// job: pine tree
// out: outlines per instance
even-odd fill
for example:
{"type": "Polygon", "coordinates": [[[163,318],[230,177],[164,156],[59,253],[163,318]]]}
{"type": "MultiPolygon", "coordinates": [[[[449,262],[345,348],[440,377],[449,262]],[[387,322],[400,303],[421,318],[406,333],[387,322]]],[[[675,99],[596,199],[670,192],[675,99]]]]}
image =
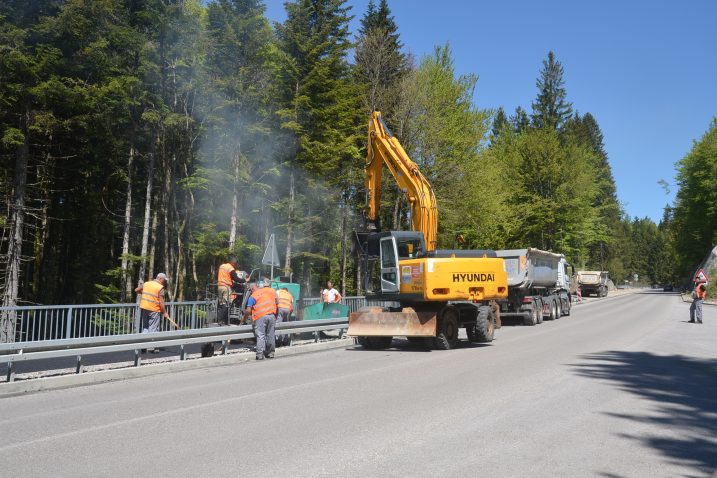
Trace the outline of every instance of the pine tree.
{"type": "Polygon", "coordinates": [[[492,132],[493,139],[497,139],[505,129],[509,127],[509,123],[504,110],[502,106],[497,110],[495,117],[493,121],[492,132]]]}
{"type": "Polygon", "coordinates": [[[303,249],[300,261],[293,263],[302,269],[306,290],[310,293],[313,285],[312,273],[319,265],[324,272],[346,274],[346,262],[348,229],[340,227],[350,212],[349,201],[357,196],[356,185],[361,163],[358,145],[365,142],[364,135],[365,121],[361,113],[359,92],[351,81],[350,70],[346,57],[351,46],[348,31],[349,11],[344,0],[299,0],[287,3],[287,20],[275,28],[279,46],[283,56],[280,71],[282,109],[278,113],[284,130],[292,135],[292,144],[286,146],[285,153],[291,176],[290,183],[300,185],[286,209],[296,212],[286,227],[303,229],[298,240],[303,249]],[[337,243],[343,252],[336,254],[337,243]]]}
{"type": "Polygon", "coordinates": [[[563,68],[561,63],[555,59],[554,53],[550,51],[547,59],[543,61],[543,66],[539,77],[536,81],[536,85],[538,89],[538,95],[536,99],[532,104],[533,113],[531,117],[533,126],[540,128],[549,127],[547,128],[561,129],[572,114],[572,104],[566,101],[566,91],[564,87],[563,72],[563,68]]]}
{"type": "Polygon", "coordinates": [[[381,110],[387,119],[393,118],[393,113],[396,106],[398,85],[408,69],[407,57],[401,51],[402,45],[399,39],[398,28],[391,14],[386,0],[382,0],[377,10],[374,3],[370,1],[366,13],[362,19],[355,51],[355,77],[357,82],[364,85],[366,109],[368,113],[381,110]]]}
{"type": "Polygon", "coordinates": [[[509,121],[512,126],[515,133],[520,133],[527,130],[530,125],[530,121],[526,111],[522,107],[517,106],[515,112],[509,119],[509,121]]]}

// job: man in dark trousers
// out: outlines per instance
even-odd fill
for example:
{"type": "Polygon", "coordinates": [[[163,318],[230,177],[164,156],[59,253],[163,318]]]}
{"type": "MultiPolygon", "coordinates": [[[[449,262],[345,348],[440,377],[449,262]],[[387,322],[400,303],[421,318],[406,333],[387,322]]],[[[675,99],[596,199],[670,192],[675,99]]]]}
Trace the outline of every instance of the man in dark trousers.
{"type": "MultiPolygon", "coordinates": [[[[163,317],[170,321],[179,330],[179,326],[171,318],[165,309],[164,292],[168,282],[167,276],[163,273],[159,273],[154,280],[145,282],[140,286],[135,289],[135,293],[141,294],[140,306],[141,314],[140,318],[142,333],[151,333],[158,332],[161,319],[163,317]]],[[[159,349],[148,349],[153,353],[158,353],[159,349]]]]}
{"type": "Polygon", "coordinates": [[[690,318],[689,323],[697,323],[702,324],[702,318],[703,316],[702,311],[703,303],[706,293],[706,283],[702,282],[696,285],[693,295],[693,301],[690,307],[690,318]]]}
{"type": "Polygon", "coordinates": [[[278,299],[276,291],[270,287],[269,281],[263,279],[257,284],[258,286],[247,302],[247,310],[251,315],[253,323],[256,340],[256,360],[261,360],[265,358],[274,358],[275,344],[275,325],[278,299]]]}

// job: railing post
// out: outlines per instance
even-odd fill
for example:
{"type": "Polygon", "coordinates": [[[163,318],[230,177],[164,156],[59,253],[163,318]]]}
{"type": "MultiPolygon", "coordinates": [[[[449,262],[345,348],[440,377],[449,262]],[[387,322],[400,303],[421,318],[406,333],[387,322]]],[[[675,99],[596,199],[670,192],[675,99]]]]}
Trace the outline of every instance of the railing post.
{"type": "Polygon", "coordinates": [[[193,329],[197,328],[196,324],[197,312],[197,305],[195,302],[193,305],[192,303],[191,318],[191,329],[193,329]]]}
{"type": "Polygon", "coordinates": [[[8,362],[7,367],[7,382],[14,382],[15,376],[15,362],[8,362]]]}
{"type": "Polygon", "coordinates": [[[66,327],[65,338],[67,339],[71,338],[72,334],[71,334],[73,318],[73,313],[74,309],[71,305],[67,310],[66,327]]]}
{"type": "Polygon", "coordinates": [[[139,367],[141,364],[141,353],[139,349],[135,349],[134,352],[135,356],[134,361],[134,365],[135,367],[139,367]]]}
{"type": "Polygon", "coordinates": [[[77,356],[76,365],[76,373],[78,374],[82,373],[83,369],[82,364],[82,356],[80,355],[77,356]]]}
{"type": "Polygon", "coordinates": [[[141,332],[140,327],[140,308],[138,304],[134,309],[134,333],[139,333],[141,332]]]}
{"type": "Polygon", "coordinates": [[[186,354],[185,345],[183,344],[181,345],[180,346],[180,360],[185,360],[186,356],[186,354]]]}

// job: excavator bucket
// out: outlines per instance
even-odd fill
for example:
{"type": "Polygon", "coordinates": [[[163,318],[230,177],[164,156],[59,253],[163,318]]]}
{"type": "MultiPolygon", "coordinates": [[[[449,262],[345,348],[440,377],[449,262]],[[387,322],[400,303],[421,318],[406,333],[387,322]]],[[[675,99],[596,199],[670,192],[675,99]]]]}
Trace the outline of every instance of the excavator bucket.
{"type": "Polygon", "coordinates": [[[437,312],[417,312],[410,308],[405,308],[400,312],[387,312],[379,307],[368,307],[357,312],[351,313],[349,317],[349,326],[347,336],[395,336],[418,337],[436,337],[437,312]]]}

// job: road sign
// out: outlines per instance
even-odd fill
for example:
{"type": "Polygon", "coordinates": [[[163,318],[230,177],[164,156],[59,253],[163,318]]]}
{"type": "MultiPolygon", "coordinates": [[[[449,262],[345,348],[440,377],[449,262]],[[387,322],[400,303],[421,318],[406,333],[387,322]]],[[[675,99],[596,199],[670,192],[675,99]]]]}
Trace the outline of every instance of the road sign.
{"type": "Polygon", "coordinates": [[[276,246],[274,234],[271,234],[270,238],[264,253],[262,260],[262,264],[277,267],[281,266],[280,265],[278,254],[276,246]]]}
{"type": "Polygon", "coordinates": [[[708,278],[704,270],[705,269],[700,268],[696,273],[694,278],[694,282],[704,282],[708,281],[708,278]]]}

